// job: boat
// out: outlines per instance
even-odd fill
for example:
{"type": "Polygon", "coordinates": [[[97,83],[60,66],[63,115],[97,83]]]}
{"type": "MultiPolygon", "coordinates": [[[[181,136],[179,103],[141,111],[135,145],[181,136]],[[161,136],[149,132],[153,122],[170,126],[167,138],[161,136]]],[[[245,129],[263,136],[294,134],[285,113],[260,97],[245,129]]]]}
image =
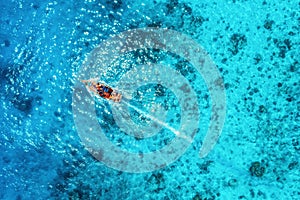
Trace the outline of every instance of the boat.
{"type": "Polygon", "coordinates": [[[87,80],[81,80],[82,83],[84,83],[89,92],[95,95],[96,97],[105,99],[107,100],[111,100],[118,103],[119,102],[120,102],[122,98],[122,94],[108,85],[102,82],[98,81],[96,80],[98,79],[91,79],[87,80]]]}

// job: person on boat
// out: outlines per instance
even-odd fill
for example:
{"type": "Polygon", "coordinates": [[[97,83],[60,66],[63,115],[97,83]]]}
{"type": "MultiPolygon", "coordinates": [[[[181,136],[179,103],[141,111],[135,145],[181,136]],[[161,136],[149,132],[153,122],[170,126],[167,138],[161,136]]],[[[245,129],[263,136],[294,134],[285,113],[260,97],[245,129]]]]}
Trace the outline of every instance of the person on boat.
{"type": "Polygon", "coordinates": [[[109,87],[99,83],[98,81],[96,85],[97,93],[102,97],[108,99],[110,99],[112,95],[113,89],[109,87]]]}

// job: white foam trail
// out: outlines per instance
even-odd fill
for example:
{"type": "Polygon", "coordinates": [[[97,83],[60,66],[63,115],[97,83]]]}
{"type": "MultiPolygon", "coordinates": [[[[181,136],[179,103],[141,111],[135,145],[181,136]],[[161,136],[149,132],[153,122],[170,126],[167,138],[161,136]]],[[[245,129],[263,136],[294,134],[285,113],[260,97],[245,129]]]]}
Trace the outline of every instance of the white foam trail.
{"type": "Polygon", "coordinates": [[[172,132],[173,133],[178,137],[180,137],[187,140],[187,141],[191,143],[192,141],[193,140],[189,137],[185,135],[183,135],[177,130],[170,126],[166,123],[160,120],[146,112],[131,104],[125,100],[122,100],[121,103],[125,103],[128,106],[132,108],[138,112],[142,114],[152,120],[161,125],[172,132]]]}

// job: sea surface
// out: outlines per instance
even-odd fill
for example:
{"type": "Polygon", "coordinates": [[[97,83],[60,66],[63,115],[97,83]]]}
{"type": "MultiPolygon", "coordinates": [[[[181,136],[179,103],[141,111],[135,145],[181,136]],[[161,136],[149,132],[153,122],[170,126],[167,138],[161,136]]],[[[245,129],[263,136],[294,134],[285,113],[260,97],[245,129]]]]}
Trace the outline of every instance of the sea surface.
{"type": "MultiPolygon", "coordinates": [[[[244,199],[300,199],[300,47],[300,2],[295,0],[153,0],[148,1],[134,0],[0,0],[0,91],[1,95],[0,122],[0,199],[8,200],[37,199],[111,199],[126,200],[151,199],[155,200],[244,199]],[[88,89],[79,81],[83,78],[97,78],[123,94],[123,105],[128,106],[128,115],[122,115],[124,110],[114,110],[115,103],[109,100],[79,95],[79,99],[92,99],[91,106],[95,109],[97,124],[102,131],[95,134],[95,149],[99,148],[108,153],[95,156],[86,142],[94,139],[83,137],[80,131],[93,129],[86,118],[78,118],[74,111],[81,101],[74,101],[74,91],[81,87],[82,91],[88,89]],[[148,33],[155,28],[176,33],[174,37],[158,36],[156,41],[172,41],[171,47],[185,53],[180,55],[174,49],[152,48],[129,49],[105,65],[97,62],[104,57],[95,57],[93,53],[107,42],[126,31],[143,30],[148,33]],[[190,56],[189,52],[196,45],[181,45],[180,37],[187,37],[201,47],[220,77],[215,85],[223,87],[226,98],[218,98],[215,102],[210,98],[215,87],[210,87],[207,80],[215,75],[209,73],[204,76],[191,61],[181,55],[190,56]],[[173,145],[172,151],[178,152],[178,157],[164,152],[164,157],[155,157],[142,165],[143,169],[132,163],[130,159],[112,151],[111,158],[122,157],[120,161],[107,162],[105,155],[109,155],[111,146],[142,157],[149,153],[158,151],[166,146],[173,145]],[[211,150],[205,157],[198,156],[211,121],[220,119],[218,114],[211,119],[215,104],[224,103],[225,122],[219,125],[218,134],[214,139],[211,150]],[[157,72],[162,78],[161,83],[147,82],[147,75],[152,71],[144,66],[162,66],[157,72]],[[183,82],[190,87],[183,93],[176,93],[176,85],[183,82]],[[135,68],[130,77],[129,85],[120,84],[120,80],[135,68]],[[141,84],[131,93],[125,90],[140,78],[141,84]],[[88,65],[96,77],[81,74],[88,65]],[[185,121],[185,110],[192,111],[195,116],[185,121]],[[187,139],[177,131],[181,128],[193,137],[187,139]],[[129,117],[134,125],[121,127],[129,117]],[[187,142],[186,148],[177,144],[174,140],[187,142]],[[194,102],[195,107],[190,108],[188,102],[194,102]],[[189,92],[194,98],[185,98],[189,92]]],[[[136,40],[127,41],[123,38],[127,45],[136,44],[144,46],[137,35],[136,40]]],[[[104,56],[110,55],[109,51],[97,51],[104,56]]],[[[109,50],[119,49],[112,45],[109,50]]]]}

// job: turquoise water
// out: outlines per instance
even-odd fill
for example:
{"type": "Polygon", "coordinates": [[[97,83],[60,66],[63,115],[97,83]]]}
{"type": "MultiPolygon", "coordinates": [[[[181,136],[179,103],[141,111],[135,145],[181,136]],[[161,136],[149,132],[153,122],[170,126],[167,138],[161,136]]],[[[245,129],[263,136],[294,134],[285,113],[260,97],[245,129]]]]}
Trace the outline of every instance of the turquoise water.
{"type": "MultiPolygon", "coordinates": [[[[300,104],[299,33],[300,5],[296,0],[274,1],[245,0],[197,1],[128,1],[124,0],[108,1],[26,1],[0,0],[0,28],[1,124],[0,145],[1,153],[0,166],[0,199],[266,199],[300,199],[299,180],[300,132],[299,128],[300,104]],[[89,53],[101,43],[115,35],[127,30],[146,27],[157,27],[168,28],[188,35],[205,49],[220,71],[226,90],[226,119],[221,136],[211,152],[204,159],[198,156],[207,129],[212,105],[207,87],[200,74],[185,60],[167,52],[147,51],[135,52],[127,54],[115,61],[101,78],[117,88],[116,82],[129,70],[128,66],[133,66],[150,62],[166,64],[183,75],[189,82],[196,94],[200,113],[199,130],[190,146],[177,160],[158,170],[144,173],[127,173],[110,168],[93,157],[85,147],[78,133],[74,120],[72,105],[73,88],[78,78],[78,73],[89,53]]],[[[103,128],[105,136],[121,148],[136,152],[145,152],[154,151],[170,143],[175,136],[172,131],[162,128],[159,133],[151,138],[139,139],[120,131],[112,116],[111,103],[101,101],[95,103],[99,123],[103,128]]],[[[181,109],[174,93],[167,88],[156,85],[146,85],[133,95],[132,105],[149,111],[153,102],[160,104],[168,111],[165,117],[167,124],[175,128],[179,127],[181,109]]],[[[134,122],[144,125],[151,124],[150,119],[131,109],[130,114],[134,122]]]]}

